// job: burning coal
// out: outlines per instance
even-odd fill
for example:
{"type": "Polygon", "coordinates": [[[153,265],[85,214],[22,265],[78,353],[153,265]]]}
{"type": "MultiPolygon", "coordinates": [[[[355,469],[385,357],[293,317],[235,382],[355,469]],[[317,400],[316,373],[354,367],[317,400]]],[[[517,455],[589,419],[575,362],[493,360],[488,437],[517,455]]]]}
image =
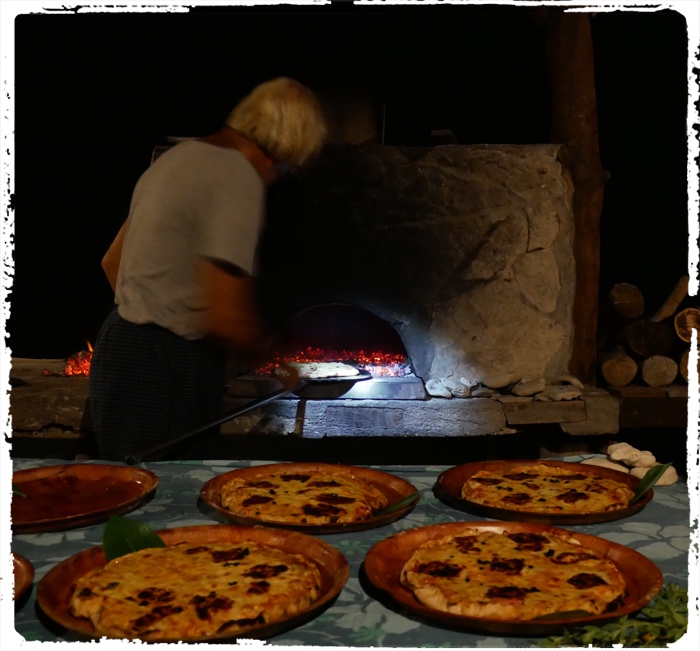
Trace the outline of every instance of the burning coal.
{"type": "Polygon", "coordinates": [[[404,377],[413,375],[405,355],[398,353],[384,353],[380,351],[367,352],[363,350],[356,351],[338,350],[327,350],[320,348],[308,347],[295,354],[276,355],[273,361],[257,369],[255,373],[264,374],[271,374],[281,363],[298,362],[302,363],[309,362],[340,362],[350,364],[367,371],[374,377],[404,377]]]}

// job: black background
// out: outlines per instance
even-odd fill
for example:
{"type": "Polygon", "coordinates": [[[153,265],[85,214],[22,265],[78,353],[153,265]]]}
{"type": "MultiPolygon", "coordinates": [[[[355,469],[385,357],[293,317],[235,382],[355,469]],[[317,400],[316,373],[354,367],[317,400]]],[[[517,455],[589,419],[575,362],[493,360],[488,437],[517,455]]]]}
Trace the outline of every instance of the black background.
{"type": "MultiPolygon", "coordinates": [[[[542,28],[531,9],[503,6],[464,7],[455,5],[364,7],[347,5],[301,7],[297,6],[193,8],[186,14],[23,14],[15,20],[14,282],[11,291],[7,342],[14,357],[64,358],[94,342],[100,323],[112,305],[112,293],[100,268],[100,260],[126,215],[133,185],[149,163],[153,147],[170,135],[197,136],[217,130],[234,104],[256,83],[278,75],[292,76],[320,90],[361,84],[375,89],[385,109],[384,140],[386,145],[428,146],[432,129],[451,129],[460,144],[549,142],[549,90],[542,28]]],[[[595,14],[592,19],[602,163],[611,176],[606,188],[601,227],[601,292],[618,281],[638,284],[652,314],[688,267],[687,156],[687,40],[685,16],[672,10],[646,12],[622,11],[595,14]]]]}

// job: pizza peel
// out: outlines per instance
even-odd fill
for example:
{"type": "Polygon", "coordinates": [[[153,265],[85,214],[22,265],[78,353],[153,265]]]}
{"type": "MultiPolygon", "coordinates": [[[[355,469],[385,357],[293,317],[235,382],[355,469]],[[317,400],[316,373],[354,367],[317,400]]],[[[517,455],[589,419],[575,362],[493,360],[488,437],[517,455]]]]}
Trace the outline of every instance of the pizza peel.
{"type": "Polygon", "coordinates": [[[353,376],[310,378],[303,378],[294,386],[279,389],[261,398],[255,400],[245,405],[226,412],[219,417],[202,425],[143,449],[126,457],[125,462],[130,465],[139,463],[156,454],[164,451],[195,436],[202,434],[212,434],[215,428],[233,419],[276,400],[291,394],[306,397],[305,390],[320,387],[345,385],[340,387],[340,394],[332,397],[338,397],[347,391],[355,382],[371,379],[371,375],[368,371],[360,369],[358,374],[353,376]]]}

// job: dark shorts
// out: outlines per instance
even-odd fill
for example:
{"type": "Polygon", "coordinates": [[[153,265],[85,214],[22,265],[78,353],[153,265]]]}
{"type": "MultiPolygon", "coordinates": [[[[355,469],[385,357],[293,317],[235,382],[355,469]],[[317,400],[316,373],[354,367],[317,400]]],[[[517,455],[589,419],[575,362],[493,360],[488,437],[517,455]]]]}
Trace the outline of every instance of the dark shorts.
{"type": "MultiPolygon", "coordinates": [[[[105,320],[95,342],[89,378],[89,397],[90,411],[101,459],[124,460],[126,456],[200,426],[221,416],[225,389],[225,357],[206,341],[188,341],[159,326],[133,324],[121,318],[115,308],[105,320]]],[[[154,458],[177,458],[177,447],[154,458]]]]}

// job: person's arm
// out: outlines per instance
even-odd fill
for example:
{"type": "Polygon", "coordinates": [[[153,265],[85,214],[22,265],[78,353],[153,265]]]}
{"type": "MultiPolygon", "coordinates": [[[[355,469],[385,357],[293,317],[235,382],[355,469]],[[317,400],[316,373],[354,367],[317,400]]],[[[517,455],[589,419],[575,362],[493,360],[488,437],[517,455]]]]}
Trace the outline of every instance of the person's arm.
{"type": "Polygon", "coordinates": [[[270,339],[268,332],[258,310],[255,283],[254,279],[235,266],[227,263],[205,259],[201,265],[201,285],[204,297],[205,308],[202,315],[204,328],[214,338],[230,353],[252,359],[257,359],[266,354],[270,339]]]}
{"type": "MultiPolygon", "coordinates": [[[[265,362],[273,352],[271,348],[273,340],[260,314],[258,307],[255,280],[234,265],[208,260],[202,260],[200,281],[201,281],[206,304],[203,314],[203,324],[207,331],[224,349],[227,353],[239,356],[253,362],[265,362]]],[[[281,363],[287,374],[275,376],[285,388],[295,386],[300,382],[299,371],[285,363],[281,363]]]]}
{"type": "Polygon", "coordinates": [[[116,289],[116,285],[120,263],[124,239],[127,227],[127,221],[125,221],[101,261],[101,266],[114,292],[116,289]]]}

